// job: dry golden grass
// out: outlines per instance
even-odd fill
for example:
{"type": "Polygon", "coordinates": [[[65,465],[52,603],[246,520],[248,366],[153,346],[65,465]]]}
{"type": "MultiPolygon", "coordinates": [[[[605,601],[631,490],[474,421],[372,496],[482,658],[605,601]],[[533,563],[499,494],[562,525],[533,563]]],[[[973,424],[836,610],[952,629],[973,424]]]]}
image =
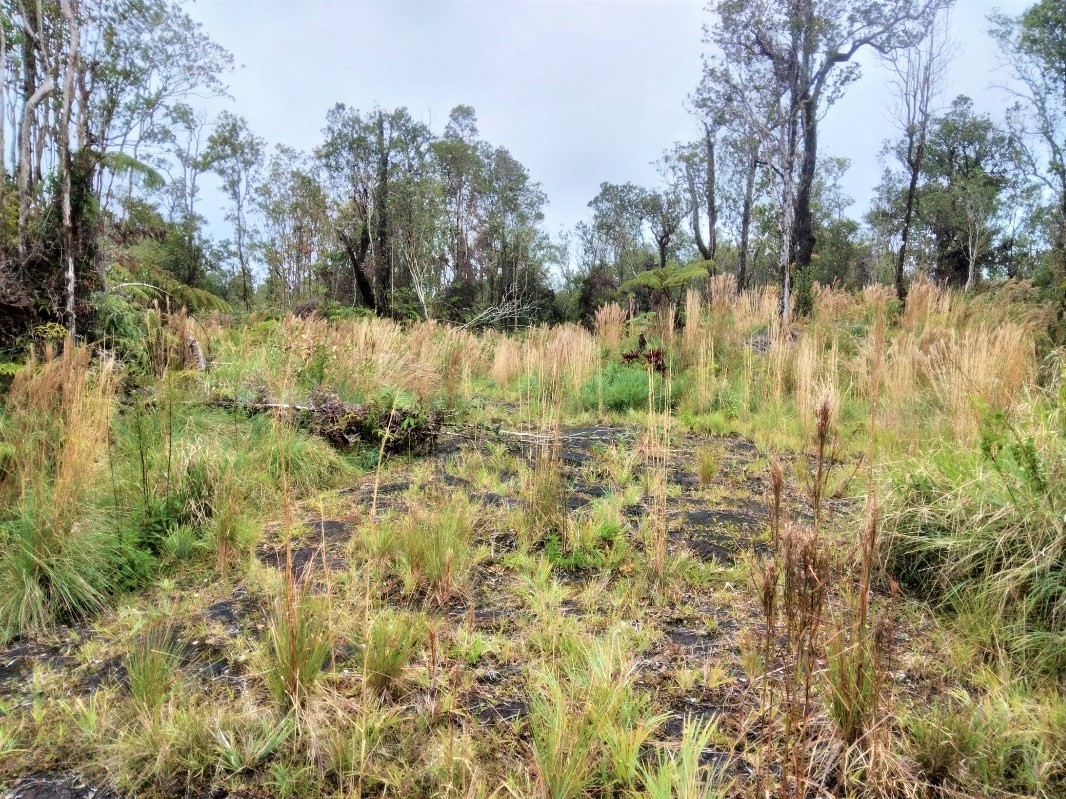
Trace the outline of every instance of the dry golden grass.
{"type": "Polygon", "coordinates": [[[596,337],[580,325],[567,324],[553,327],[538,327],[527,332],[523,347],[526,373],[536,375],[545,383],[557,383],[576,389],[596,372],[600,364],[600,348],[596,337]]]}
{"type": "Polygon", "coordinates": [[[740,293],[733,305],[733,314],[736,327],[741,330],[750,330],[755,328],[769,325],[778,316],[779,302],[779,292],[776,286],[766,286],[756,289],[745,290],[740,293]]]}
{"type": "Polygon", "coordinates": [[[721,273],[712,276],[708,282],[708,288],[711,306],[715,313],[723,313],[731,309],[737,297],[737,279],[732,273],[721,273]]]}
{"type": "Polygon", "coordinates": [[[597,309],[594,318],[594,327],[596,335],[602,345],[613,353],[617,353],[624,336],[627,315],[625,310],[616,303],[609,303],[597,309]]]}
{"type": "Polygon", "coordinates": [[[683,352],[689,361],[693,362],[701,344],[701,334],[704,303],[701,293],[697,289],[690,288],[686,291],[685,302],[685,322],[683,342],[683,352]]]}
{"type": "Polygon", "coordinates": [[[804,333],[795,346],[793,369],[793,386],[796,411],[801,419],[813,418],[816,405],[823,395],[838,395],[837,384],[840,367],[839,346],[835,335],[828,345],[823,334],[812,328],[804,333]]]}
{"type": "Polygon", "coordinates": [[[906,305],[901,320],[901,328],[914,329],[925,327],[935,323],[946,326],[954,324],[957,320],[958,299],[955,293],[942,289],[923,276],[918,276],[913,282],[908,292],[906,305]]]}
{"type": "Polygon", "coordinates": [[[852,292],[833,286],[822,285],[816,282],[812,288],[814,310],[813,315],[816,322],[831,323],[836,320],[851,318],[854,314],[854,309],[860,305],[859,297],[852,292]]]}
{"type": "Polygon", "coordinates": [[[505,387],[521,374],[523,367],[522,348],[517,340],[510,336],[502,334],[493,334],[491,338],[492,360],[490,371],[493,380],[501,387],[505,387]]]}
{"type": "Polygon", "coordinates": [[[931,347],[925,364],[930,380],[950,420],[951,429],[960,440],[971,440],[977,434],[984,407],[1006,410],[1021,398],[1024,387],[1035,372],[1035,349],[1030,331],[1025,326],[1008,323],[993,328],[983,327],[951,332],[931,347]]]}
{"type": "Polygon", "coordinates": [[[40,508],[50,508],[54,524],[68,530],[83,497],[97,479],[107,448],[109,424],[119,377],[110,358],[93,365],[91,348],[69,344],[57,355],[48,348],[39,362],[34,356],[15,377],[7,399],[8,436],[18,444],[15,455],[5,469],[6,475],[0,483],[0,497],[8,503],[27,492],[43,492],[40,508]]]}

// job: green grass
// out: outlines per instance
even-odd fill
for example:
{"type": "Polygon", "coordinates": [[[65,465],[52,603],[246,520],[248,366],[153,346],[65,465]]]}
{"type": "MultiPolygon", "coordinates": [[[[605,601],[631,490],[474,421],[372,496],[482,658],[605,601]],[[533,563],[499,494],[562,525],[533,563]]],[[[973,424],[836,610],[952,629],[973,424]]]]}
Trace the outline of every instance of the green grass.
{"type": "Polygon", "coordinates": [[[887,568],[901,581],[962,615],[978,638],[1040,670],[1061,673],[1066,667],[1066,518],[1061,510],[1066,507],[1066,404],[1061,398],[1033,404],[1021,418],[1010,422],[992,416],[977,447],[946,446],[899,464],[889,475],[884,496],[884,518],[889,533],[885,549],[887,568]]]}
{"type": "Polygon", "coordinates": [[[393,523],[390,539],[394,552],[394,568],[403,581],[406,592],[419,594],[438,604],[444,604],[453,593],[463,593],[472,570],[480,558],[475,539],[475,510],[465,495],[458,495],[430,513],[411,514],[393,523]]]}
{"type": "Polygon", "coordinates": [[[166,625],[157,623],[149,626],[147,630],[139,635],[131,651],[127,656],[126,663],[131,699],[138,708],[150,713],[157,713],[178,681],[179,655],[174,643],[172,631],[166,625]]]}
{"type": "Polygon", "coordinates": [[[400,692],[404,670],[425,642],[427,633],[424,619],[417,614],[389,611],[382,611],[371,617],[368,634],[359,654],[361,668],[365,668],[365,678],[369,687],[374,691],[391,696],[400,692]]]}
{"type": "Polygon", "coordinates": [[[323,600],[301,587],[296,587],[290,597],[279,597],[276,601],[263,653],[264,675],[268,690],[276,703],[287,711],[298,712],[303,709],[323,671],[330,653],[331,641],[329,620],[323,600]]]}

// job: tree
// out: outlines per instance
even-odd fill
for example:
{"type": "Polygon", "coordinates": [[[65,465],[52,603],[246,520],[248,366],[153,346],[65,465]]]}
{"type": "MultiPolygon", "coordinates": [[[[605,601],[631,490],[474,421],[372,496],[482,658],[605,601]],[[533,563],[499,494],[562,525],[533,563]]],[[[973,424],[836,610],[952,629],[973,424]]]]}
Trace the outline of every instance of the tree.
{"type": "Polygon", "coordinates": [[[483,170],[488,159],[487,144],[479,140],[476,115],[472,106],[460,105],[452,109],[442,137],[434,142],[431,146],[440,179],[448,202],[449,250],[452,277],[467,281],[474,281],[472,232],[477,214],[480,188],[483,184],[483,170]]]}
{"type": "Polygon", "coordinates": [[[201,237],[202,219],[196,210],[199,196],[199,178],[211,168],[204,152],[208,135],[208,120],[205,112],[199,111],[184,103],[176,103],[168,112],[169,125],[166,130],[170,158],[166,162],[170,169],[165,200],[169,205],[170,219],[179,228],[188,257],[183,266],[176,274],[182,282],[191,287],[197,286],[205,271],[203,243],[201,237]]]}
{"type": "MultiPolygon", "coordinates": [[[[797,307],[802,313],[810,309],[809,268],[816,244],[811,202],[818,157],[818,123],[826,110],[861,73],[853,58],[866,47],[883,54],[915,46],[924,37],[933,16],[953,0],[719,0],[712,6],[718,16],[709,36],[720,52],[707,66],[733,103],[753,92],[762,92],[776,98],[774,119],[754,120],[763,127],[764,140],[776,132],[778,155],[777,173],[782,185],[782,248],[785,253],[782,272],[786,315],[792,263],[797,273],[797,307]]],[[[750,109],[757,104],[743,102],[750,109]]]]}
{"type": "Polygon", "coordinates": [[[339,103],[328,113],[324,144],[316,151],[331,202],[334,229],[343,247],[358,295],[364,305],[381,314],[392,313],[396,256],[394,234],[404,218],[410,216],[403,207],[412,200],[411,183],[429,169],[430,132],[426,126],[413,120],[405,107],[388,111],[376,109],[366,114],[339,103]]]}
{"type": "Polygon", "coordinates": [[[845,214],[854,201],[844,193],[840,181],[850,166],[850,160],[843,158],[828,157],[822,159],[822,165],[812,191],[812,207],[816,221],[816,231],[817,245],[811,269],[811,279],[826,284],[838,283],[854,285],[863,283],[867,275],[856,273],[856,267],[862,262],[858,240],[859,224],[845,214]]]}
{"type": "Polygon", "coordinates": [[[676,251],[677,239],[683,221],[688,211],[680,191],[669,187],[660,191],[646,193],[642,201],[644,219],[648,220],[657,251],[660,269],[666,267],[669,256],[676,251]]]}
{"type": "Polygon", "coordinates": [[[1018,101],[1008,114],[1008,124],[1017,141],[1029,175],[1039,181],[1049,195],[1049,232],[1052,245],[1051,262],[1046,281],[1058,296],[1060,325],[1066,318],[1066,7],[1058,0],[1039,0],[1016,19],[1001,14],[992,16],[993,34],[1007,58],[1022,88],[1014,93],[1018,101]]]}
{"type": "MultiPolygon", "coordinates": [[[[97,239],[118,224],[135,190],[155,191],[170,109],[182,98],[198,92],[207,95],[221,92],[219,77],[232,63],[228,53],[211,41],[174,0],[51,0],[47,2],[0,0],[0,118],[0,162],[4,163],[0,205],[16,208],[17,247],[0,247],[0,285],[20,284],[20,326],[28,327],[40,320],[61,321],[72,335],[85,330],[93,293],[107,289],[105,260],[97,258],[97,239]],[[122,197],[114,198],[110,188],[120,177],[127,188],[122,197]],[[7,174],[15,176],[13,204],[8,198],[7,174]]],[[[13,334],[15,325],[8,325],[1,335],[13,334]]]]}
{"type": "Polygon", "coordinates": [[[631,292],[639,288],[651,289],[652,294],[652,309],[657,308],[671,300],[673,290],[683,288],[689,281],[708,278],[713,268],[713,264],[704,261],[691,263],[683,266],[676,263],[671,263],[645,271],[633,277],[621,286],[622,291],[631,292]]]}
{"type": "Polygon", "coordinates": [[[265,142],[251,131],[245,119],[224,110],[216,122],[214,131],[209,138],[204,158],[211,168],[221,179],[224,191],[232,205],[226,217],[234,226],[235,253],[240,271],[243,304],[247,310],[251,308],[252,277],[250,259],[250,240],[253,233],[250,220],[252,202],[263,168],[265,142]]]}
{"type": "Polygon", "coordinates": [[[600,191],[588,204],[593,213],[591,223],[582,236],[586,243],[586,252],[592,255],[593,263],[610,269],[614,274],[617,287],[642,269],[646,268],[649,254],[644,242],[644,226],[648,211],[648,190],[632,183],[616,184],[605,182],[600,184],[600,191]]]}
{"type": "Polygon", "coordinates": [[[906,171],[907,186],[903,199],[902,217],[899,222],[899,246],[895,261],[894,282],[897,298],[902,302],[906,300],[905,270],[907,250],[918,199],[918,185],[924,161],[930,121],[934,110],[933,106],[944,78],[947,67],[956,54],[956,48],[948,41],[943,18],[937,18],[924,42],[917,47],[893,51],[885,59],[893,73],[892,83],[897,103],[896,120],[903,134],[901,143],[894,148],[896,156],[906,171]]]}
{"type": "Polygon", "coordinates": [[[263,223],[263,236],[259,246],[267,269],[267,287],[275,305],[287,310],[299,303],[317,298],[315,282],[316,273],[328,247],[327,202],[325,192],[314,173],[309,159],[305,155],[287,147],[278,146],[269,162],[264,180],[255,189],[255,203],[263,223]]]}
{"type": "Polygon", "coordinates": [[[953,102],[948,112],[932,121],[924,164],[924,184],[920,204],[921,218],[935,236],[936,250],[935,275],[953,285],[969,288],[977,281],[989,262],[997,232],[1003,197],[1017,170],[1017,150],[1010,135],[995,124],[989,116],[975,114],[971,98],[959,96],[953,102]]]}

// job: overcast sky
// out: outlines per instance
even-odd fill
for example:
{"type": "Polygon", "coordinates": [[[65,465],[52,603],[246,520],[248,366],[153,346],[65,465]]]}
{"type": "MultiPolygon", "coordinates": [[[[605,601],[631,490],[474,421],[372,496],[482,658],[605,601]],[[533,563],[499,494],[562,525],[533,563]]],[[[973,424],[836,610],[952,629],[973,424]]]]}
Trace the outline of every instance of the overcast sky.
{"type": "MultiPolygon", "coordinates": [[[[587,204],[603,181],[657,184],[653,163],[672,142],[692,138],[697,130],[685,102],[700,78],[703,27],[710,19],[702,0],[198,0],[190,9],[217,41],[233,52],[240,69],[229,78],[233,110],[247,118],[253,130],[268,141],[309,151],[319,142],[326,112],[337,101],[359,108],[404,106],[440,133],[452,107],[463,102],[476,108],[482,138],[508,148],[542,185],[548,196],[547,223],[553,233],[588,216],[587,204]]],[[[893,135],[886,78],[875,60],[866,58],[863,77],[825,118],[820,154],[848,157],[852,162],[843,187],[856,201],[850,212],[858,218],[865,211],[881,171],[877,158],[883,140],[893,135]]],[[[1030,0],[958,0],[950,21],[961,52],[951,71],[945,102],[961,92],[974,97],[977,109],[1001,117],[1005,96],[992,85],[1007,81],[985,18],[995,8],[1017,15],[1030,0]]],[[[215,220],[212,207],[221,199],[208,194],[203,210],[215,220]]]]}

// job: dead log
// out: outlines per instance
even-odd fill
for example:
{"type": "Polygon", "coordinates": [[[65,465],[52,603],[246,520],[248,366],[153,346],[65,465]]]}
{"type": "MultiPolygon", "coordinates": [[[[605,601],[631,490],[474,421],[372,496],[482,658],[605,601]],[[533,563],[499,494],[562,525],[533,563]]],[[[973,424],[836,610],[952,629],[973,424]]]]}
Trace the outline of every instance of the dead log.
{"type": "Polygon", "coordinates": [[[443,418],[439,410],[416,407],[398,407],[384,408],[377,405],[361,405],[345,403],[334,394],[327,392],[317,392],[304,404],[278,402],[266,397],[244,400],[233,398],[217,398],[211,403],[217,406],[239,410],[247,414],[280,413],[302,429],[322,438],[341,450],[350,450],[366,444],[390,454],[428,455],[434,453],[443,418]]]}

